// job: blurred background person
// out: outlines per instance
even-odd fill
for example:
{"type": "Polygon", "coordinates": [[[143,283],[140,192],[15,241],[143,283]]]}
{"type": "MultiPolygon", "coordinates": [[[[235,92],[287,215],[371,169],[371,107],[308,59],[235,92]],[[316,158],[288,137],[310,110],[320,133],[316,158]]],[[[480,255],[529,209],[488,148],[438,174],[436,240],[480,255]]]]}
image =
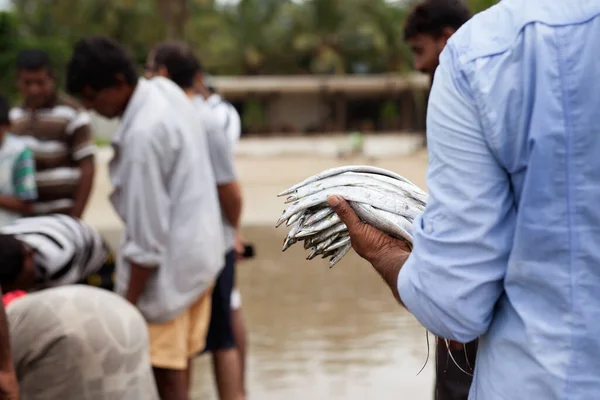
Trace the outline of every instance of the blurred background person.
{"type": "MultiPolygon", "coordinates": [[[[465,3],[461,0],[425,0],[415,4],[405,21],[404,30],[404,36],[414,55],[414,68],[428,75],[432,82],[436,70],[439,64],[439,57],[445,46],[447,41],[461,26],[471,18],[471,12],[465,3]]],[[[436,379],[434,393],[435,400],[467,400],[473,377],[464,372],[465,370],[472,374],[474,370],[477,350],[477,340],[464,344],[454,341],[449,341],[449,346],[443,339],[438,339],[436,346],[436,379]],[[458,367],[452,359],[457,361],[458,367]]]]}
{"type": "Polygon", "coordinates": [[[125,225],[117,260],[115,290],[141,311],[149,325],[151,359],[161,400],[188,400],[190,387],[189,365],[191,358],[205,347],[210,314],[211,294],[214,283],[223,266],[224,247],[218,195],[204,130],[193,106],[182,90],[170,80],[160,77],[151,80],[139,79],[132,59],[120,44],[109,38],[94,36],[76,42],[67,70],[67,91],[80,97],[84,105],[107,118],[121,118],[121,124],[113,139],[115,155],[110,164],[110,176],[115,188],[110,201],[125,225]]]}
{"type": "MultiPolygon", "coordinates": [[[[434,74],[439,64],[439,57],[446,44],[447,40],[467,21],[471,18],[472,14],[466,3],[462,0],[426,0],[415,3],[405,21],[403,33],[404,39],[410,48],[413,55],[413,63],[414,69],[428,75],[430,79],[430,83],[433,82],[434,74]]],[[[426,135],[424,136],[425,146],[427,143],[426,135]]]]}
{"type": "Polygon", "coordinates": [[[98,230],[81,220],[63,214],[53,214],[45,216],[33,217],[19,219],[8,225],[0,227],[0,257],[3,261],[0,266],[0,283],[5,291],[23,290],[28,291],[79,283],[86,283],[109,290],[113,289],[112,275],[114,271],[114,258],[109,246],[98,230]]]}
{"type": "Polygon", "coordinates": [[[38,198],[37,187],[35,180],[35,162],[31,151],[27,146],[24,140],[10,133],[9,105],[4,97],[0,95],[0,227],[10,223],[23,216],[30,215],[33,210],[33,202],[38,198]]]}
{"type": "MultiPolygon", "coordinates": [[[[6,307],[12,357],[20,391],[20,398],[24,400],[51,400],[62,399],[99,400],[130,400],[134,399],[159,400],[156,384],[151,369],[148,333],[144,319],[137,309],[121,297],[106,290],[84,285],[68,285],[43,290],[22,296],[9,303],[6,307]]],[[[14,400],[18,397],[2,397],[2,379],[0,379],[0,398],[14,400]]],[[[0,338],[3,338],[2,327],[0,322],[0,338]]],[[[5,355],[3,346],[0,358],[5,355]]]]}
{"type": "Polygon", "coordinates": [[[19,53],[16,61],[17,73],[17,85],[24,102],[10,111],[10,117],[13,133],[24,138],[34,155],[37,169],[36,180],[38,191],[38,197],[33,210],[35,214],[62,213],[78,218],[82,217],[92,189],[95,171],[94,156],[96,148],[90,126],[90,116],[76,102],[59,92],[56,86],[56,79],[51,61],[47,53],[38,49],[26,49],[19,53]]]}
{"type": "MultiPolygon", "coordinates": [[[[232,157],[235,158],[237,146],[241,137],[242,125],[240,116],[235,107],[218,93],[213,84],[213,80],[200,65],[200,69],[197,74],[194,86],[198,94],[194,97],[194,101],[207,103],[229,137],[231,147],[232,157]]],[[[234,286],[231,295],[231,321],[234,339],[241,361],[241,372],[243,393],[247,396],[246,379],[246,366],[248,338],[248,332],[242,307],[242,298],[237,283],[240,274],[235,274],[234,286]]],[[[253,258],[255,254],[254,245],[246,240],[240,233],[239,227],[235,237],[236,267],[238,263],[253,258]]]]}
{"type": "MultiPolygon", "coordinates": [[[[211,318],[205,351],[212,351],[214,370],[220,400],[238,400],[243,398],[240,355],[236,348],[232,325],[231,297],[235,279],[235,269],[236,253],[243,253],[243,245],[237,240],[242,249],[236,249],[236,236],[242,209],[241,192],[234,167],[234,156],[227,126],[218,117],[217,111],[214,106],[204,101],[194,102],[206,131],[211,162],[215,176],[223,218],[224,236],[226,251],[223,268],[215,284],[212,295],[212,303],[211,318]]],[[[180,42],[165,42],[156,46],[149,55],[148,61],[149,69],[147,76],[157,75],[169,78],[181,88],[192,101],[196,98],[195,81],[201,70],[200,63],[187,44],[180,42]]]]}

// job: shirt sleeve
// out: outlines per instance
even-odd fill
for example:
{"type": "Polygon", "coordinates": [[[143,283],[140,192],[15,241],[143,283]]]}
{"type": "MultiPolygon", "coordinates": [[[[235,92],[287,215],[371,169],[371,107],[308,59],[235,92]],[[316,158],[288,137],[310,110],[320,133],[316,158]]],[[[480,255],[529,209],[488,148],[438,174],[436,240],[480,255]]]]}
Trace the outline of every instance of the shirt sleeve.
{"type": "Polygon", "coordinates": [[[24,201],[32,201],[37,200],[38,194],[35,176],[36,171],[34,158],[30,149],[25,149],[19,155],[15,163],[13,171],[13,182],[16,197],[24,201]]]}
{"type": "Polygon", "coordinates": [[[71,138],[71,152],[73,161],[78,162],[95,155],[96,147],[90,125],[91,121],[88,113],[84,111],[79,111],[75,117],[68,125],[66,129],[71,138]]]}
{"type": "Polygon", "coordinates": [[[214,116],[208,115],[204,120],[211,161],[217,185],[224,185],[232,182],[236,180],[236,175],[235,171],[233,154],[227,131],[215,120],[214,116]]]}
{"type": "Polygon", "coordinates": [[[121,250],[124,258],[128,261],[147,268],[156,268],[161,264],[167,241],[165,234],[168,230],[168,218],[167,211],[168,196],[162,163],[167,158],[166,154],[160,155],[159,144],[136,143],[137,148],[136,155],[129,163],[127,170],[126,184],[124,200],[125,204],[127,219],[125,226],[125,242],[121,250]]]}
{"type": "Polygon", "coordinates": [[[486,332],[493,317],[494,307],[503,291],[503,281],[510,252],[516,212],[508,173],[499,164],[488,146],[475,100],[463,72],[459,70],[453,48],[449,44],[442,53],[432,88],[427,118],[427,133],[429,157],[427,180],[429,198],[425,212],[414,221],[414,250],[398,276],[398,290],[403,303],[426,328],[439,337],[466,342],[473,340],[486,332]]]}

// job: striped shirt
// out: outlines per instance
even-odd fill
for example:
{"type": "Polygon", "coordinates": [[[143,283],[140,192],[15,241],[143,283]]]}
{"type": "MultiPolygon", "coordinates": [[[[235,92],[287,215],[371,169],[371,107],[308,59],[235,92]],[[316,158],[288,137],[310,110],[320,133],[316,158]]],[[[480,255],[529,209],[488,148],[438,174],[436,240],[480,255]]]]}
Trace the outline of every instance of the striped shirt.
{"type": "Polygon", "coordinates": [[[13,235],[34,250],[34,260],[38,280],[43,286],[52,287],[77,283],[100,270],[109,256],[109,247],[101,235],[97,230],[78,219],[63,214],[54,214],[45,216],[18,219],[11,224],[0,228],[0,234],[13,235]]]}
{"type": "MultiPolygon", "coordinates": [[[[206,131],[208,146],[211,162],[217,185],[225,185],[233,182],[237,180],[234,164],[234,156],[231,142],[228,130],[228,124],[232,121],[225,118],[228,111],[225,109],[228,103],[222,102],[216,105],[212,105],[202,97],[198,96],[192,101],[195,107],[206,131]]],[[[235,229],[231,224],[225,214],[222,211],[222,216],[225,244],[227,251],[233,250],[235,241],[235,229]]]]}
{"type": "Polygon", "coordinates": [[[33,152],[37,168],[36,179],[39,197],[34,209],[35,214],[64,213],[70,213],[74,204],[74,197],[81,173],[78,163],[85,159],[94,155],[95,147],[90,127],[90,116],[78,104],[66,96],[58,95],[55,100],[47,107],[35,111],[22,107],[15,107],[10,112],[10,117],[13,133],[24,138],[28,146],[33,152]]]}

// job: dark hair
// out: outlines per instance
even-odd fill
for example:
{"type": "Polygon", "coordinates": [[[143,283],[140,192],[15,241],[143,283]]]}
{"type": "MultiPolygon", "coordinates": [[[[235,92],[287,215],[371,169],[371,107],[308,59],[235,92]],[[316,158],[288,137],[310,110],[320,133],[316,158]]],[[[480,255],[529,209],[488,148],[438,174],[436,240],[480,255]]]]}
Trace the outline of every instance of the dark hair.
{"type": "Polygon", "coordinates": [[[162,42],[153,49],[155,67],[165,67],[171,80],[181,87],[185,89],[193,87],[196,74],[202,71],[202,66],[190,46],[183,42],[178,41],[162,42]]]}
{"type": "Polygon", "coordinates": [[[461,0],[425,0],[418,3],[410,12],[406,20],[404,28],[404,39],[406,40],[421,34],[431,35],[438,38],[446,28],[451,28],[457,30],[466,22],[471,18],[472,14],[466,4],[461,0]]]}
{"type": "Polygon", "coordinates": [[[11,284],[15,282],[21,273],[24,266],[26,254],[26,249],[23,243],[11,235],[0,234],[0,260],[2,260],[0,267],[0,285],[11,284]]]}
{"type": "Polygon", "coordinates": [[[122,75],[126,83],[133,86],[137,83],[138,77],[135,65],[128,53],[120,44],[110,38],[99,36],[92,36],[78,41],[74,46],[72,55],[67,66],[67,76],[66,87],[69,94],[80,95],[86,85],[97,91],[115,86],[118,82],[117,75],[122,75]]]}
{"type": "Polygon", "coordinates": [[[0,95],[0,125],[10,125],[9,115],[10,107],[8,102],[4,96],[0,95]]]}
{"type": "Polygon", "coordinates": [[[43,69],[47,70],[48,74],[53,74],[53,66],[50,58],[47,53],[42,50],[38,49],[25,49],[18,53],[16,62],[16,66],[18,71],[24,70],[31,71],[35,71],[43,69]]]}

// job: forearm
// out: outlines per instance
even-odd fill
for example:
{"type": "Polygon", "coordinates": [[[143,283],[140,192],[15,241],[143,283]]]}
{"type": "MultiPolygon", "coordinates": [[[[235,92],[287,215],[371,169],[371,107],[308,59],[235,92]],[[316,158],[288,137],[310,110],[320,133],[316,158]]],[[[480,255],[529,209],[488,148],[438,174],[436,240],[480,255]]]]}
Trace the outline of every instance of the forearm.
{"type": "Polygon", "coordinates": [[[155,269],[146,267],[133,263],[131,263],[131,271],[129,284],[126,296],[126,299],[131,303],[135,305],[143,292],[146,286],[148,281],[152,275],[155,271],[155,269]]]}
{"type": "Polygon", "coordinates": [[[33,203],[24,201],[16,197],[0,195],[0,208],[2,208],[18,213],[22,215],[30,215],[33,211],[33,203]]]}
{"type": "Polygon", "coordinates": [[[80,163],[81,176],[75,192],[73,209],[70,215],[77,218],[81,218],[85,210],[92,189],[95,172],[95,166],[93,157],[89,157],[80,163]]]}
{"type": "Polygon", "coordinates": [[[374,268],[379,274],[391,290],[394,297],[404,307],[398,291],[398,276],[402,267],[409,257],[410,253],[397,251],[393,253],[386,253],[379,255],[372,260],[370,262],[374,268]]]}
{"type": "Polygon", "coordinates": [[[218,187],[219,199],[221,207],[225,216],[231,225],[237,230],[239,227],[242,210],[242,202],[241,191],[237,182],[226,184],[218,187]]]}

